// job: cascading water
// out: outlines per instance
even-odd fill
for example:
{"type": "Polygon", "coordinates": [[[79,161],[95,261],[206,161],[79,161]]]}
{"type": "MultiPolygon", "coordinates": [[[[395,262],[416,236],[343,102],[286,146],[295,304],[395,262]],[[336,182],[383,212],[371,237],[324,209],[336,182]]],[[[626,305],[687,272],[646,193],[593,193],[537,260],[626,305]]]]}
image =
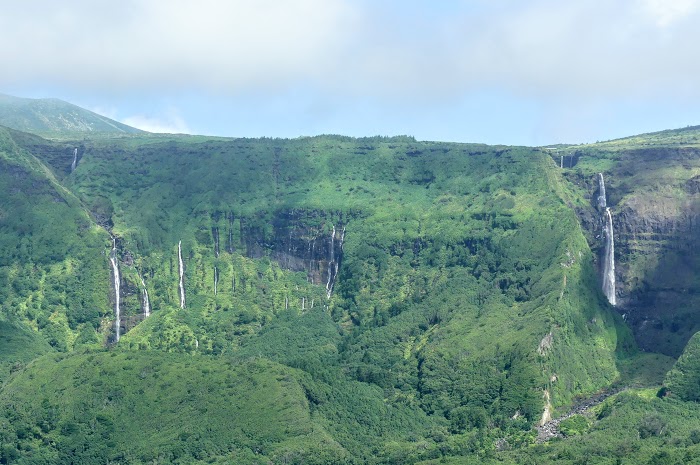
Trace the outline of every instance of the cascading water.
{"type": "Polygon", "coordinates": [[[118,342],[120,338],[120,277],[118,263],[116,243],[116,238],[112,236],[113,242],[113,247],[110,253],[110,257],[109,259],[112,267],[115,293],[115,341],[118,342]]]}
{"type": "Polygon", "coordinates": [[[219,242],[219,231],[218,227],[214,227],[212,230],[213,235],[214,239],[214,248],[215,258],[219,258],[220,253],[219,242]]]}
{"type": "MultiPolygon", "coordinates": [[[[339,264],[335,257],[335,241],[336,229],[333,225],[332,231],[330,249],[330,259],[328,265],[328,278],[326,287],[327,293],[327,298],[330,299],[333,289],[334,283],[338,273],[339,268],[339,264]]],[[[339,242],[339,246],[342,251],[344,241],[345,231],[345,227],[344,225],[339,242]]]]}
{"type": "Polygon", "coordinates": [[[182,252],[181,241],[179,241],[178,246],[179,275],[179,280],[180,302],[180,308],[183,309],[185,308],[185,300],[184,277],[184,264],[182,258],[182,252]]]}
{"type": "Polygon", "coordinates": [[[603,290],[611,305],[616,305],[615,273],[614,250],[614,239],[611,209],[606,207],[605,212],[605,225],[603,230],[605,238],[605,259],[603,275],[603,290]]]}
{"type": "Polygon", "coordinates": [[[218,269],[215,265],[214,270],[214,291],[215,297],[217,294],[218,280],[219,276],[218,269]]]}
{"type": "Polygon", "coordinates": [[[563,169],[564,160],[564,156],[562,155],[560,159],[560,169],[563,169]]]}
{"type": "Polygon", "coordinates": [[[148,294],[146,286],[143,277],[139,276],[140,280],[142,284],[142,303],[144,318],[146,318],[150,316],[150,303],[148,294]]]}
{"type": "Polygon", "coordinates": [[[614,252],[614,234],[611,209],[607,206],[607,202],[605,186],[603,174],[599,172],[598,177],[599,185],[598,206],[603,212],[603,237],[605,242],[604,247],[603,282],[602,289],[611,305],[616,305],[615,271],[614,252]]]}
{"type": "Polygon", "coordinates": [[[599,190],[598,201],[598,205],[601,209],[605,209],[607,207],[606,192],[604,180],[602,173],[598,173],[599,190]]]}
{"type": "Polygon", "coordinates": [[[328,276],[326,288],[327,292],[327,298],[330,299],[332,292],[332,284],[333,272],[332,274],[334,259],[334,242],[336,230],[333,224],[332,231],[330,242],[330,259],[328,263],[328,276]]]}
{"type": "Polygon", "coordinates": [[[74,150],[74,157],[71,166],[71,172],[74,172],[77,166],[77,160],[78,150],[76,147],[74,150]]]}

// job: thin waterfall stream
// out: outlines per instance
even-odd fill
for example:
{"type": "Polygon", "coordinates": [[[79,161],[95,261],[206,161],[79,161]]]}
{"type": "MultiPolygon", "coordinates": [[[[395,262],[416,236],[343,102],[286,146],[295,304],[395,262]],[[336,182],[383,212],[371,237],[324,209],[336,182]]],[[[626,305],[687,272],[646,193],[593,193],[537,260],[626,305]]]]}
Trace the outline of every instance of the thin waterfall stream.
{"type": "Polygon", "coordinates": [[[603,174],[599,172],[598,176],[599,186],[598,207],[603,210],[603,216],[602,220],[603,224],[604,253],[603,274],[603,280],[602,289],[611,305],[616,306],[615,262],[614,253],[614,235],[612,213],[611,209],[607,205],[606,191],[603,174]]]}
{"type": "Polygon", "coordinates": [[[178,251],[179,273],[179,281],[180,303],[180,308],[183,309],[185,308],[185,300],[184,277],[184,265],[182,257],[182,250],[181,241],[179,241],[178,246],[178,251]]]}
{"type": "Polygon", "coordinates": [[[118,262],[116,243],[116,237],[112,237],[113,243],[113,247],[110,253],[109,259],[112,267],[115,293],[115,341],[118,342],[120,338],[120,276],[118,262]]]}
{"type": "Polygon", "coordinates": [[[150,317],[150,303],[147,289],[143,278],[139,273],[139,277],[142,285],[142,305],[143,309],[144,319],[150,317]]]}
{"type": "Polygon", "coordinates": [[[74,151],[74,155],[73,160],[71,166],[71,173],[74,172],[77,166],[77,162],[78,148],[75,148],[74,151]]]}

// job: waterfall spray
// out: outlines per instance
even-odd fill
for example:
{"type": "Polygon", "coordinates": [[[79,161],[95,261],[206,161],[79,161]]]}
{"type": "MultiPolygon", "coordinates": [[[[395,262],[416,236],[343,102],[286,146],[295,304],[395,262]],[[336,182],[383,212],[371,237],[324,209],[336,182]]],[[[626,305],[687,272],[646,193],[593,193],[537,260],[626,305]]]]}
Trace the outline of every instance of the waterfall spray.
{"type": "Polygon", "coordinates": [[[327,294],[327,298],[330,299],[332,292],[332,285],[334,256],[334,242],[336,230],[333,224],[332,232],[330,240],[330,259],[328,263],[328,277],[326,286],[327,294]]]}
{"type": "Polygon", "coordinates": [[[178,246],[179,275],[179,280],[180,302],[180,308],[183,309],[185,308],[185,300],[184,277],[184,264],[182,258],[182,254],[181,241],[179,241],[178,246]]]}
{"type": "Polygon", "coordinates": [[[74,157],[71,166],[71,173],[74,172],[77,166],[77,160],[78,150],[76,147],[74,150],[74,157]]]}
{"type": "Polygon", "coordinates": [[[116,243],[116,238],[112,236],[113,243],[113,247],[110,253],[110,257],[109,259],[112,267],[115,293],[115,341],[118,342],[120,338],[120,277],[118,263],[116,243]]]}
{"type": "Polygon", "coordinates": [[[142,284],[142,305],[143,309],[144,319],[150,316],[150,303],[148,294],[146,286],[143,278],[139,273],[139,277],[142,284]]]}
{"type": "Polygon", "coordinates": [[[612,216],[610,208],[605,208],[605,225],[603,230],[605,237],[605,250],[603,278],[603,290],[611,305],[616,305],[615,271],[614,252],[614,238],[612,216]]]}
{"type": "MultiPolygon", "coordinates": [[[[330,259],[328,266],[328,278],[326,286],[327,298],[330,299],[338,272],[339,268],[339,263],[335,256],[335,240],[336,230],[335,226],[333,226],[331,238],[330,259]]],[[[339,243],[339,248],[341,252],[343,247],[345,232],[345,225],[341,232],[339,243]]]]}
{"type": "Polygon", "coordinates": [[[219,258],[220,253],[219,242],[219,228],[214,226],[213,230],[214,242],[214,246],[215,258],[219,258]]]}
{"type": "Polygon", "coordinates": [[[601,209],[605,209],[607,207],[606,192],[604,180],[602,173],[598,173],[599,190],[598,201],[598,205],[601,209]]]}
{"type": "Polygon", "coordinates": [[[604,252],[603,277],[603,283],[602,287],[603,291],[611,305],[616,305],[615,267],[614,256],[614,234],[611,209],[607,205],[606,191],[603,174],[598,172],[599,192],[598,199],[598,206],[603,212],[603,216],[602,220],[603,224],[604,252]]]}

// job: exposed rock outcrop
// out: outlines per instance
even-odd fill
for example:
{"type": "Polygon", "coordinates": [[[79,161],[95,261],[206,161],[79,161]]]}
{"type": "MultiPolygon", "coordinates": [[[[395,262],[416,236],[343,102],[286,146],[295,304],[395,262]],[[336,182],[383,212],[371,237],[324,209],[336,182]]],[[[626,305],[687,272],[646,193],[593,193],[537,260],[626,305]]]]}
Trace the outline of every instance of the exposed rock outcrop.
{"type": "MultiPolygon", "coordinates": [[[[691,148],[665,149],[634,150],[616,154],[616,164],[606,174],[608,204],[614,211],[616,304],[619,311],[633,330],[638,344],[642,349],[678,356],[689,339],[700,327],[700,282],[696,278],[700,269],[700,260],[695,258],[700,246],[700,152],[691,148]]],[[[570,173],[566,176],[588,192],[590,206],[575,209],[590,245],[599,258],[598,263],[602,277],[603,245],[602,223],[597,218],[599,187],[595,176],[582,176],[578,173],[570,173]]]]}
{"type": "Polygon", "coordinates": [[[320,285],[324,285],[331,289],[335,281],[342,258],[347,219],[340,215],[333,215],[320,211],[298,210],[283,210],[275,214],[272,220],[272,234],[266,234],[264,226],[249,219],[241,219],[240,233],[247,257],[255,258],[267,256],[279,263],[281,267],[294,271],[306,271],[310,282],[320,285]]]}

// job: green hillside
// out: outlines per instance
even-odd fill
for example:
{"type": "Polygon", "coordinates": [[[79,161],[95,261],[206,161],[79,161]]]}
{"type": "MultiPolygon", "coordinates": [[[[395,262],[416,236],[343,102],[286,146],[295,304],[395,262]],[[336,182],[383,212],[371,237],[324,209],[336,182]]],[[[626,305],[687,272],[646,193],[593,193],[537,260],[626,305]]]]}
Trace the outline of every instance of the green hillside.
{"type": "Polygon", "coordinates": [[[109,272],[104,266],[104,249],[109,234],[97,227],[76,197],[56,180],[51,171],[33,155],[17,145],[10,131],[0,129],[0,188],[3,198],[0,208],[0,302],[3,316],[38,331],[49,344],[57,350],[66,351],[83,344],[100,344],[104,338],[100,331],[104,316],[109,314],[109,296],[104,285],[109,279],[109,272]]]}
{"type": "MultiPolygon", "coordinates": [[[[586,455],[594,463],[614,463],[629,431],[651,432],[629,456],[646,462],[662,451],[677,459],[673,441],[686,441],[692,459],[694,420],[682,427],[680,418],[698,416],[691,398],[680,394],[695,378],[667,376],[668,398],[656,397],[668,369],[697,328],[694,307],[695,272],[694,247],[695,177],[700,176],[700,152],[673,132],[651,135],[655,145],[642,148],[640,138],[594,145],[546,149],[416,141],[412,137],[251,139],[150,135],[61,137],[54,141],[5,128],[0,131],[0,343],[3,386],[0,390],[1,463],[412,463],[435,460],[463,463],[563,461],[586,455]],[[597,207],[597,172],[605,172],[616,237],[618,308],[613,308],[600,290],[601,222],[597,207]],[[561,423],[563,438],[538,444],[534,426],[566,413],[574,404],[622,389],[628,389],[561,423]],[[118,265],[117,287],[109,257],[118,265]]],[[[692,365],[692,346],[674,370],[692,365]]]]}
{"type": "Polygon", "coordinates": [[[205,357],[185,358],[155,352],[111,353],[102,352],[67,356],[48,356],[35,361],[28,369],[14,377],[3,389],[1,396],[4,409],[0,422],[3,440],[3,458],[14,463],[198,463],[211,463],[217,459],[239,463],[260,463],[292,457],[305,463],[338,463],[348,455],[311,416],[308,403],[294,370],[264,361],[256,361],[240,364],[225,363],[205,357]]]}
{"type": "Polygon", "coordinates": [[[0,125],[22,131],[64,138],[73,136],[78,137],[82,135],[99,133],[116,134],[135,134],[144,132],[64,101],[56,99],[37,99],[23,98],[0,94],[0,125]]]}

